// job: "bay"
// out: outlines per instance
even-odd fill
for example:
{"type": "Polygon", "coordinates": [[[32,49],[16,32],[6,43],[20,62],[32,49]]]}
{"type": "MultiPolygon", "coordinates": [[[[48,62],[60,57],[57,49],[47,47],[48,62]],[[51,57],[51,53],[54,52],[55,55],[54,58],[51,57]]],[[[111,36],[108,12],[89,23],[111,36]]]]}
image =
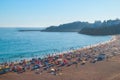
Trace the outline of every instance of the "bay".
{"type": "MultiPolygon", "coordinates": [[[[0,62],[17,61],[23,59],[29,59],[35,57],[44,57],[49,54],[58,53],[65,51],[67,51],[71,49],[75,49],[84,47],[86,46],[95,44],[106,41],[112,38],[110,37],[112,36],[91,36],[79,34],[75,32],[45,32],[35,31],[21,32],[17,31],[21,28],[0,28],[0,62]]],[[[25,29],[27,29],[26,27],[25,29]]]]}

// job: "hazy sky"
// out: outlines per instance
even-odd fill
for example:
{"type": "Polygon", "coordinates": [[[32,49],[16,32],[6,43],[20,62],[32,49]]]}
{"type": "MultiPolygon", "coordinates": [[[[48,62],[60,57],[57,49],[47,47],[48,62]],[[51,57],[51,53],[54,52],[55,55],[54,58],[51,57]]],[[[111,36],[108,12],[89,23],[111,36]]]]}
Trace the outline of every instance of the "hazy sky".
{"type": "Polygon", "coordinates": [[[53,25],[57,25],[65,23],[67,23],[75,21],[87,21],[92,22],[96,20],[103,20],[120,18],[120,0],[0,0],[0,27],[36,27],[34,26],[43,27],[47,27],[53,25]]]}

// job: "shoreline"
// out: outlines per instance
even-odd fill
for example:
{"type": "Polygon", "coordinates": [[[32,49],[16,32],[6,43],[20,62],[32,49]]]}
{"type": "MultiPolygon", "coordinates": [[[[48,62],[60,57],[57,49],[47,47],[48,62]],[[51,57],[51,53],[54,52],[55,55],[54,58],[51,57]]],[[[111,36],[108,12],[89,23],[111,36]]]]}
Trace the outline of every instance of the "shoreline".
{"type": "MultiPolygon", "coordinates": [[[[86,46],[76,49],[65,51],[58,53],[49,54],[44,57],[40,59],[48,58],[48,55],[51,56],[55,56],[60,55],[67,54],[71,52],[71,53],[79,51],[86,49],[86,50],[91,48],[98,47],[102,45],[108,44],[115,41],[116,39],[117,41],[117,36],[115,35],[116,36],[112,36],[111,39],[106,41],[95,44],[86,46]]],[[[30,61],[31,60],[37,57],[32,57],[34,58],[30,57],[32,58],[24,58],[18,61],[5,62],[1,63],[0,64],[8,63],[8,64],[12,62],[17,64],[18,63],[22,60],[30,61]]],[[[39,58],[38,56],[37,58],[39,58]]]]}
{"type": "MultiPolygon", "coordinates": [[[[87,49],[95,47],[109,43],[113,41],[116,40],[116,37],[115,36],[111,36],[111,39],[104,41],[104,42],[99,42],[95,44],[92,44],[87,46],[80,47],[75,49],[72,49],[71,50],[70,49],[62,52],[57,52],[52,54],[51,53],[44,56],[44,57],[41,57],[39,56],[39,58],[46,58],[47,57],[47,55],[51,55],[52,57],[53,55],[55,56],[60,54],[65,54],[69,52],[79,51],[79,50],[87,49]]],[[[19,63],[21,60],[24,60],[24,59],[28,61],[30,61],[31,59],[36,58],[36,57],[22,58],[22,59],[14,60],[14,61],[7,61],[7,63],[16,62],[19,63]]],[[[2,63],[0,63],[0,64],[6,63],[6,62],[2,62],[2,63]]],[[[38,58],[38,57],[37,57],[38,58]]]]}
{"type": "Polygon", "coordinates": [[[111,39],[106,41],[95,44],[91,45],[85,46],[84,47],[73,50],[66,51],[56,54],[57,55],[61,54],[65,54],[69,52],[81,51],[81,50],[93,48],[99,46],[103,45],[108,44],[117,40],[117,36],[115,35],[111,37],[111,39]]]}
{"type": "MultiPolygon", "coordinates": [[[[71,52],[78,51],[91,48],[95,47],[106,44],[110,43],[116,40],[116,36],[112,36],[111,39],[103,42],[101,42],[94,44],[86,46],[79,48],[65,51],[61,52],[54,53],[52,54],[48,54],[44,56],[43,58],[49,57],[47,55],[56,56],[62,54],[68,54],[66,53],[71,52]]],[[[29,61],[34,58],[36,57],[29,57],[31,58],[26,58],[20,59],[16,61],[11,61],[6,63],[9,63],[13,62],[16,63],[14,62],[18,63],[22,60],[26,60],[29,61]]],[[[1,63],[0,64],[2,64],[7,62],[3,62],[1,63]]],[[[37,58],[38,58],[38,57],[37,56],[37,58]]]]}
{"type": "MultiPolygon", "coordinates": [[[[83,80],[81,79],[86,80],[114,80],[114,79],[114,78],[118,78],[119,79],[115,79],[115,80],[120,80],[120,77],[115,75],[120,75],[119,72],[120,74],[119,68],[120,70],[120,54],[119,56],[120,49],[120,45],[118,44],[120,39],[120,35],[111,36],[113,37],[110,40],[100,43],[93,45],[87,46],[87,47],[74,50],[72,50],[68,52],[66,52],[59,54],[54,55],[54,56],[61,55],[69,55],[69,52],[72,52],[72,55],[77,55],[76,51],[77,52],[80,52],[86,55],[87,52],[87,55],[91,55],[93,54],[91,53],[100,54],[102,52],[107,55],[108,53],[110,57],[111,53],[113,56],[108,58],[109,59],[106,59],[102,61],[98,61],[95,63],[90,63],[88,60],[85,65],[81,65],[82,62],[78,63],[79,65],[79,67],[74,64],[68,67],[64,66],[60,68],[62,68],[62,72],[61,75],[55,75],[57,76],[52,75],[47,72],[46,71],[41,74],[35,74],[36,71],[27,71],[21,74],[20,75],[12,72],[2,75],[1,74],[1,78],[0,80],[2,79],[3,80],[9,79],[10,80],[18,80],[18,76],[19,78],[20,76],[21,80],[33,80],[33,79],[37,80],[41,79],[42,80],[52,80],[50,79],[55,80],[80,80],[78,79],[83,80]],[[94,49],[99,49],[95,51],[94,49]],[[113,54],[114,52],[115,54],[115,55],[113,54]],[[90,52],[91,54],[89,54],[90,52]],[[74,73],[74,77],[73,75],[74,73]],[[118,49],[115,49],[116,48],[118,49]]],[[[73,60],[74,62],[74,57],[73,60]]]]}
{"type": "Polygon", "coordinates": [[[116,36],[111,36],[113,37],[109,40],[95,44],[87,46],[82,48],[82,49],[86,48],[85,49],[89,48],[93,48],[98,46],[107,44],[112,42],[116,40],[116,36]]]}

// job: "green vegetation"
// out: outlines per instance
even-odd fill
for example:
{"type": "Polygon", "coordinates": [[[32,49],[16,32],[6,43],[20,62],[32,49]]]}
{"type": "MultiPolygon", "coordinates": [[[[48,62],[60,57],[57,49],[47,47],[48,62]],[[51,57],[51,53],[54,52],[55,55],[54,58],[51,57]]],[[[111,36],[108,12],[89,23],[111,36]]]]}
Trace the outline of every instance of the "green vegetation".
{"type": "Polygon", "coordinates": [[[109,20],[101,22],[102,21],[95,21],[94,23],[82,22],[79,21],[71,23],[64,24],[57,26],[51,26],[41,31],[50,32],[78,32],[82,34],[93,35],[109,35],[120,34],[120,20],[118,19],[114,20],[109,20]]]}

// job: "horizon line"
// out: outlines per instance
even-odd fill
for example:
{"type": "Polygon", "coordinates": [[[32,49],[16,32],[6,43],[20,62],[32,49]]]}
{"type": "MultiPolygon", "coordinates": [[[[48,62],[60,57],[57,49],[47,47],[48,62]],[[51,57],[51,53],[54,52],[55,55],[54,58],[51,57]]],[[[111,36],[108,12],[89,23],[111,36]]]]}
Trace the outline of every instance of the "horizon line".
{"type": "Polygon", "coordinates": [[[102,20],[94,20],[93,22],[87,21],[81,21],[79,20],[68,22],[63,23],[55,25],[50,25],[46,27],[47,26],[22,26],[24,25],[20,26],[0,26],[0,28],[46,28],[52,26],[59,26],[59,25],[71,23],[76,22],[86,22],[91,23],[91,24],[96,22],[97,21],[101,21],[102,22],[110,20],[120,20],[120,18],[114,18],[116,19],[112,19],[102,20]]]}

